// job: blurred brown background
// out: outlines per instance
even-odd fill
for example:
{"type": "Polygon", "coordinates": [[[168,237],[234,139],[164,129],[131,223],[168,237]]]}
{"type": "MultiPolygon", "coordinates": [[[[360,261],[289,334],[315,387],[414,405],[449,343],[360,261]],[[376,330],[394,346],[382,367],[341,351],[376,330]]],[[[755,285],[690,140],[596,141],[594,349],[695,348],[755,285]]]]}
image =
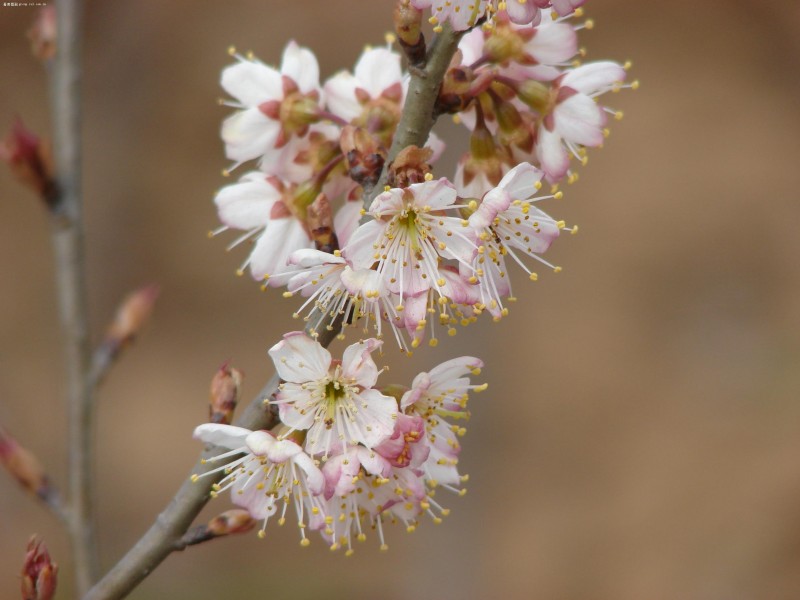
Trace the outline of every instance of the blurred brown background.
{"type": "MultiPolygon", "coordinates": [[[[471,476],[468,496],[447,498],[453,514],[437,527],[427,522],[412,535],[392,529],[389,554],[379,554],[373,538],[349,560],[318,542],[302,550],[293,527],[273,528],[264,542],[253,536],[215,542],[173,556],[131,596],[141,600],[168,598],[442,598],[621,600],[732,600],[800,598],[800,169],[800,6],[795,0],[676,2],[592,0],[587,7],[598,26],[581,37],[592,58],[632,59],[643,88],[608,98],[627,114],[563,200],[544,208],[581,226],[581,234],[558,242],[548,257],[566,268],[560,276],[545,274],[536,285],[518,278],[519,302],[501,324],[482,323],[407,360],[388,350],[391,379],[402,383],[444,358],[467,353],[486,358],[489,391],[475,398],[461,464],[471,476]]],[[[95,335],[99,335],[120,298],[134,287],[155,280],[164,288],[153,326],[115,369],[102,391],[97,432],[98,519],[104,567],[109,567],[139,537],[178,486],[199,452],[190,431],[205,418],[208,381],[218,364],[229,358],[247,373],[245,396],[252,397],[271,372],[265,350],[296,323],[289,317],[295,303],[233,274],[244,255],[224,253],[225,239],[208,240],[205,233],[217,223],[211,199],[223,180],[218,77],[230,43],[275,64],[289,35],[318,52],[324,77],[354,63],[364,43],[380,43],[389,25],[390,0],[137,1],[88,2],[85,79],[86,191],[89,291],[95,335]]],[[[42,457],[59,483],[64,484],[62,368],[47,221],[36,199],[0,168],[0,421],[42,457]]],[[[18,113],[38,132],[48,128],[44,78],[23,37],[36,9],[0,7],[0,124],[5,129],[18,113]]],[[[2,474],[0,478],[0,598],[17,598],[17,574],[29,534],[40,532],[63,568],[61,598],[70,598],[67,541],[55,521],[2,474]]],[[[447,176],[465,138],[453,126],[443,127],[452,151],[436,172],[447,176]]],[[[220,498],[204,514],[210,516],[230,506],[220,498]]]]}

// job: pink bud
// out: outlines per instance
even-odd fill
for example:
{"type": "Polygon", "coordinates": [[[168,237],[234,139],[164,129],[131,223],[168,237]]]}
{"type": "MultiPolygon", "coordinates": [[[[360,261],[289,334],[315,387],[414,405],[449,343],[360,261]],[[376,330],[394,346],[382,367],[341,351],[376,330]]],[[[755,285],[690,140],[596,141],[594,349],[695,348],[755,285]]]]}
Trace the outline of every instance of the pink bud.
{"type": "Polygon", "coordinates": [[[227,363],[220,367],[213,377],[210,388],[210,423],[230,424],[232,420],[234,411],[240,397],[240,390],[243,378],[243,374],[240,370],[228,367],[227,363]]]}
{"type": "Polygon", "coordinates": [[[26,34],[31,42],[31,47],[33,55],[41,61],[46,61],[52,59],[56,52],[56,11],[54,6],[47,6],[40,9],[32,26],[26,34]]]}
{"type": "Polygon", "coordinates": [[[118,309],[114,319],[106,333],[105,343],[110,345],[118,350],[127,343],[131,342],[144,327],[150,319],[160,292],[159,286],[151,284],[138,289],[127,296],[118,309]]]}
{"type": "Polygon", "coordinates": [[[33,536],[29,541],[21,576],[21,591],[23,600],[51,600],[54,595],[57,583],[58,566],[52,562],[49,554],[42,541],[33,536]]]}
{"type": "Polygon", "coordinates": [[[43,499],[47,499],[48,495],[53,493],[41,464],[35,455],[20,445],[10,434],[0,427],[0,462],[19,483],[22,487],[43,499]]]}
{"type": "Polygon", "coordinates": [[[8,164],[12,173],[20,182],[37,192],[49,206],[56,201],[56,186],[54,178],[54,172],[49,144],[43,141],[36,135],[25,127],[22,120],[18,118],[15,122],[10,133],[0,144],[0,159],[8,164]]]}
{"type": "Polygon", "coordinates": [[[247,510],[239,509],[233,509],[224,512],[212,519],[207,526],[208,531],[215,537],[234,534],[244,533],[253,529],[256,523],[247,510]]]}

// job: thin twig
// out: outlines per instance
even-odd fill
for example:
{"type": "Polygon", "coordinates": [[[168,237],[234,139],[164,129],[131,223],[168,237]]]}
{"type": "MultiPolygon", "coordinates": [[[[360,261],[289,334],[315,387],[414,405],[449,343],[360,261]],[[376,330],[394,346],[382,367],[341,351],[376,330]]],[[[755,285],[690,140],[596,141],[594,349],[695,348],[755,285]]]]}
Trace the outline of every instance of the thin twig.
{"type": "Polygon", "coordinates": [[[88,380],[91,352],[89,341],[85,279],[81,179],[81,125],[80,67],[82,7],[81,0],[56,0],[58,50],[51,73],[51,98],[54,128],[54,145],[58,194],[52,206],[52,237],[55,255],[57,292],[64,339],[68,392],[69,436],[69,484],[70,498],[69,529],[72,545],[77,591],[82,595],[93,584],[97,570],[96,550],[92,520],[91,437],[92,414],[92,392],[88,380]]]}
{"type": "MultiPolygon", "coordinates": [[[[188,477],[165,510],[158,516],[154,524],[124,557],[90,591],[83,600],[115,600],[125,597],[171,553],[181,546],[181,541],[197,515],[208,501],[211,488],[224,473],[202,478],[193,484],[188,477]]],[[[432,44],[425,69],[413,69],[405,107],[389,156],[392,160],[399,151],[409,145],[423,146],[435,121],[434,107],[443,76],[457,47],[460,34],[445,30],[432,44]]],[[[276,374],[256,398],[250,403],[235,424],[250,429],[270,429],[279,422],[273,405],[265,405],[264,400],[273,396],[280,382],[276,374]]],[[[202,461],[219,453],[220,449],[208,445],[190,473],[202,474],[214,467],[202,461]]],[[[317,340],[326,347],[334,340],[340,329],[340,324],[331,329],[323,328],[317,340]]],[[[365,200],[368,204],[382,189],[388,171],[384,168],[380,182],[371,190],[365,190],[365,200]]],[[[309,322],[314,323],[316,313],[312,313],[309,322]]]]}

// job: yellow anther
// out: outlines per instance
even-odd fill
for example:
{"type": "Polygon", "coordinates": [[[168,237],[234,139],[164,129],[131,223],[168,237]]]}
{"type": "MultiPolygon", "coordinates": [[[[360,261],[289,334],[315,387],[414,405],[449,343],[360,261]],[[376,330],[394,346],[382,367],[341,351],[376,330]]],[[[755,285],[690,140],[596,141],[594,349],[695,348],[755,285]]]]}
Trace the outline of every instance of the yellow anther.
{"type": "Polygon", "coordinates": [[[623,69],[626,70],[626,71],[631,69],[633,64],[632,61],[628,60],[623,64],[623,69]]]}
{"type": "Polygon", "coordinates": [[[310,539],[306,538],[302,538],[300,544],[303,547],[308,547],[310,544],[310,539]]]}
{"type": "Polygon", "coordinates": [[[558,191],[552,196],[557,200],[561,200],[563,197],[563,193],[562,191],[558,191]]]}
{"type": "Polygon", "coordinates": [[[614,118],[619,121],[620,120],[624,117],[624,113],[621,111],[616,111],[614,114],[614,118]]]}
{"type": "Polygon", "coordinates": [[[553,270],[554,273],[560,273],[562,271],[562,267],[558,266],[556,266],[553,270]]]}
{"type": "Polygon", "coordinates": [[[434,177],[432,173],[428,172],[430,173],[426,173],[424,177],[425,181],[432,181],[434,177]]]}
{"type": "Polygon", "coordinates": [[[584,25],[587,30],[590,30],[594,28],[595,24],[593,20],[591,19],[587,19],[584,25]]]}
{"type": "Polygon", "coordinates": [[[293,293],[288,291],[284,292],[283,292],[282,296],[285,298],[289,298],[293,297],[293,293]]]}
{"type": "Polygon", "coordinates": [[[479,393],[485,391],[488,387],[488,383],[484,383],[479,385],[474,388],[474,392],[479,393]]]}
{"type": "Polygon", "coordinates": [[[227,52],[230,56],[234,56],[236,53],[237,52],[235,46],[232,45],[228,47],[227,52]]]}
{"type": "Polygon", "coordinates": [[[436,338],[431,338],[428,343],[430,347],[436,347],[438,344],[438,339],[436,338]]]}
{"type": "Polygon", "coordinates": [[[537,281],[538,279],[538,274],[534,272],[529,275],[529,279],[532,281],[537,281]]]}
{"type": "Polygon", "coordinates": [[[572,234],[570,235],[575,235],[577,234],[579,229],[578,225],[574,225],[570,233],[572,234]]]}
{"type": "Polygon", "coordinates": [[[222,169],[221,174],[224,177],[229,177],[230,175],[230,171],[227,169],[222,169]]]}
{"type": "Polygon", "coordinates": [[[386,43],[391,45],[395,43],[397,38],[396,37],[393,33],[389,32],[388,31],[385,35],[385,39],[386,43]]]}
{"type": "Polygon", "coordinates": [[[561,220],[556,223],[556,224],[559,229],[563,229],[567,226],[566,225],[565,221],[561,220]]]}
{"type": "Polygon", "coordinates": [[[631,84],[630,86],[632,90],[636,90],[639,89],[640,85],[640,84],[639,80],[634,80],[631,84]]]}
{"type": "Polygon", "coordinates": [[[190,479],[193,483],[196,483],[199,479],[199,475],[197,474],[193,474],[190,479]]]}
{"type": "Polygon", "coordinates": [[[457,330],[455,328],[451,328],[449,329],[448,330],[448,335],[451,336],[451,337],[456,335],[457,334],[457,330]]]}

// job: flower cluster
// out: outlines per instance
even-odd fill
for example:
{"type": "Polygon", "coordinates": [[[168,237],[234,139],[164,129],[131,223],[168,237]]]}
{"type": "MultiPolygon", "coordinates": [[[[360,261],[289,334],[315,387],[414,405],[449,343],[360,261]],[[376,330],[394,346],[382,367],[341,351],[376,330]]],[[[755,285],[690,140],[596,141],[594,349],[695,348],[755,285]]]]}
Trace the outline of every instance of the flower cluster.
{"type": "Polygon", "coordinates": [[[582,0],[398,0],[393,16],[399,44],[416,78],[425,75],[426,45],[421,29],[424,9],[430,9],[434,31],[460,37],[457,51],[447,44],[452,59],[423,116],[449,114],[469,129],[470,141],[451,178],[433,176],[433,166],[445,147],[432,133],[424,145],[393,148],[400,118],[414,113],[404,103],[418,101],[401,57],[391,46],[365,49],[352,72],[342,71],[320,84],[318,62],[311,51],[290,42],[279,69],[233,52],[237,62],[223,71],[222,86],[234,100],[223,103],[236,109],[223,123],[222,136],[232,170],[250,162],[254,167],[218,193],[215,200],[223,226],[211,234],[233,229],[243,232],[229,247],[248,241],[254,244],[239,273],[247,268],[263,288],[284,287],[283,296],[304,299],[293,316],[305,320],[305,332],[289,333],[269,351],[282,382],[270,401],[281,422],[270,431],[252,431],[224,424],[201,425],[195,436],[229,450],[210,460],[218,465],[207,473],[223,473],[214,495],[230,488],[235,502],[266,524],[273,515],[282,523],[292,504],[306,545],[306,531],[319,531],[332,548],[347,547],[373,528],[384,547],[383,523],[397,520],[413,531],[423,512],[438,520],[448,511],[432,498],[437,486],[458,492],[464,479],[456,466],[462,428],[451,420],[465,417],[468,391],[484,389],[469,382],[469,373],[478,373],[482,362],[469,356],[451,360],[417,376],[410,388],[376,386],[380,372],[371,356],[390,336],[407,355],[425,339],[436,346],[439,330],[451,335],[485,314],[497,321],[506,315],[513,296],[510,270],[520,269],[529,280],[538,280],[537,266],[558,272],[562,269],[542,256],[563,231],[578,231],[540,209],[540,202],[563,197],[560,184],[577,180],[576,164],[586,165],[588,148],[601,146],[608,133],[609,114],[618,119],[623,113],[604,105],[604,94],[638,86],[624,83],[629,65],[608,61],[581,63],[577,33],[593,24],[583,20],[582,0]],[[338,333],[344,325],[361,326],[365,340],[348,346],[338,361],[317,341],[323,331],[338,333]]]}
{"type": "Polygon", "coordinates": [[[516,262],[531,280],[537,280],[536,264],[557,272],[561,269],[541,256],[563,230],[577,231],[539,209],[538,202],[563,195],[556,184],[578,178],[570,159],[587,164],[586,148],[600,146],[608,133],[606,116],[622,114],[598,103],[599,95],[625,87],[625,66],[609,61],[578,64],[577,31],[586,25],[570,23],[578,3],[550,2],[470,2],[433,3],[436,14],[479,15],[491,11],[491,27],[472,28],[462,39],[442,85],[437,110],[451,113],[471,130],[469,151],[461,157],[453,179],[433,178],[430,164],[444,148],[432,135],[427,148],[409,148],[388,166],[388,186],[362,212],[362,195],[378,182],[404,103],[408,77],[402,72],[400,55],[385,47],[366,49],[352,72],[339,72],[321,86],[315,55],[291,42],[285,50],[280,70],[243,56],[223,72],[222,85],[237,101],[229,104],[239,109],[225,120],[222,132],[227,154],[237,164],[255,159],[260,168],[221,190],[215,199],[223,225],[216,233],[231,228],[245,232],[231,246],[253,239],[253,249],[243,265],[265,286],[286,286],[285,296],[301,295],[305,300],[295,314],[308,320],[312,334],[343,321],[362,322],[364,331],[382,339],[386,325],[399,346],[408,353],[428,335],[431,345],[437,344],[437,323],[450,335],[485,312],[497,320],[506,314],[513,295],[507,264],[516,262]],[[544,182],[556,186],[549,195],[537,195],[544,182]]]}
{"type": "Polygon", "coordinates": [[[464,478],[456,468],[464,428],[447,420],[467,418],[466,405],[469,391],[481,391],[487,386],[471,384],[469,374],[479,374],[483,362],[470,356],[451,360],[417,376],[408,390],[394,385],[382,392],[375,388],[380,372],[370,355],[381,346],[379,340],[369,339],[346,347],[341,360],[334,360],[326,349],[302,332],[288,333],[269,353],[283,382],[271,403],[277,405],[283,425],[278,431],[253,431],[229,425],[205,424],[194,430],[197,439],[229,449],[210,460],[220,465],[193,479],[222,471],[224,476],[211,495],[230,489],[234,502],[264,522],[258,534],[263,538],[268,521],[274,516],[283,524],[290,506],[295,510],[303,546],[310,543],[306,530],[318,531],[333,550],[344,546],[350,554],[354,540],[363,540],[369,530],[376,530],[381,547],[385,549],[384,522],[400,522],[409,530],[413,530],[424,512],[438,522],[448,511],[433,498],[438,487],[461,493],[464,478]]]}

